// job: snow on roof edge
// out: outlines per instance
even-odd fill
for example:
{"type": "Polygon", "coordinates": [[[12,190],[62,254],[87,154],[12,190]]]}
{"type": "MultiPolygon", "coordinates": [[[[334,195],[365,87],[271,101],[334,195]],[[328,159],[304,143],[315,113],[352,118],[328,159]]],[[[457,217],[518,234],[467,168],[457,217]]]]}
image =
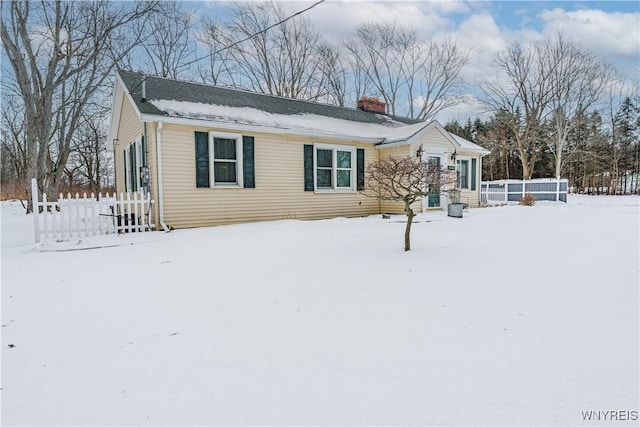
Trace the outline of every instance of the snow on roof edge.
{"type": "Polygon", "coordinates": [[[383,116],[388,122],[384,124],[365,123],[307,113],[301,114],[283,114],[271,113],[251,107],[232,107],[223,105],[207,104],[185,101],[178,101],[161,99],[147,101],[159,110],[171,117],[187,119],[213,121],[220,123],[261,127],[306,133],[317,133],[347,139],[370,139],[380,142],[387,138],[392,138],[400,140],[409,138],[427,124],[422,122],[410,125],[406,125],[387,116],[383,116]]]}

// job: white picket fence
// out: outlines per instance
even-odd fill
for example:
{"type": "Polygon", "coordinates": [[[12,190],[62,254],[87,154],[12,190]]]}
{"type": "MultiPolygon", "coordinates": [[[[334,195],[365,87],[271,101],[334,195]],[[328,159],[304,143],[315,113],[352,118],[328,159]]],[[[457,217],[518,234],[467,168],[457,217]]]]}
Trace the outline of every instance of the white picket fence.
{"type": "Polygon", "coordinates": [[[77,192],[73,198],[69,193],[66,198],[61,193],[57,201],[47,201],[47,195],[43,193],[40,201],[36,180],[32,179],[32,195],[35,239],[36,243],[44,240],[67,241],[73,238],[119,233],[149,231],[155,228],[151,220],[151,210],[153,203],[148,193],[145,197],[142,193],[121,193],[118,200],[116,193],[96,196],[92,193],[89,197],[85,192],[81,198],[77,192]]]}
{"type": "Polygon", "coordinates": [[[506,203],[516,203],[529,192],[536,200],[543,201],[556,201],[567,202],[568,183],[568,179],[540,178],[542,179],[522,180],[509,180],[487,181],[481,182],[480,194],[482,204],[486,205],[506,203]]]}

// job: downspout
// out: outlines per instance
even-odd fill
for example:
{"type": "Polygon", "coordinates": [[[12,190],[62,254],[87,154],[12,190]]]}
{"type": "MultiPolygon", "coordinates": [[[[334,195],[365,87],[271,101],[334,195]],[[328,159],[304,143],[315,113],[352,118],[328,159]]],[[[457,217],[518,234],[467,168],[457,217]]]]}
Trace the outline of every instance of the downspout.
{"type": "Polygon", "coordinates": [[[160,224],[165,232],[169,232],[170,231],[169,227],[165,224],[164,219],[163,192],[162,166],[161,137],[161,130],[163,126],[163,122],[159,121],[157,126],[156,137],[156,142],[157,148],[156,152],[157,156],[157,162],[158,170],[157,174],[158,180],[158,195],[159,217],[160,224]]]}
{"type": "MultiPolygon", "coordinates": [[[[141,150],[143,155],[142,162],[142,166],[144,167],[148,167],[148,148],[147,127],[147,121],[143,122],[143,150],[141,150]]],[[[145,194],[150,193],[150,183],[149,180],[145,186],[144,184],[144,192],[145,194]]]]}

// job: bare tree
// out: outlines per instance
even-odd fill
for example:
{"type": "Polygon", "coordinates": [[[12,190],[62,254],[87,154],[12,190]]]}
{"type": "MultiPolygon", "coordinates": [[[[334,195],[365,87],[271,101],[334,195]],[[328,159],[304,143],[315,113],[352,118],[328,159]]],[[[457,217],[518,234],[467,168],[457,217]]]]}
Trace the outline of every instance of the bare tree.
{"type": "Polygon", "coordinates": [[[403,74],[407,55],[416,40],[416,31],[402,27],[395,23],[365,23],[356,28],[354,38],[348,41],[345,45],[348,50],[355,58],[355,63],[361,66],[366,72],[367,79],[372,85],[385,102],[391,114],[396,114],[396,104],[402,88],[406,83],[403,74]]]}
{"type": "Polygon", "coordinates": [[[366,169],[365,187],[364,194],[369,197],[377,198],[379,200],[402,202],[407,216],[404,238],[404,251],[411,250],[410,239],[411,226],[415,214],[410,206],[414,203],[429,195],[433,188],[444,190],[456,180],[454,175],[433,163],[425,162],[416,157],[396,157],[392,156],[376,160],[369,164],[366,169]]]}
{"type": "Polygon", "coordinates": [[[195,44],[192,38],[192,31],[194,16],[194,11],[183,9],[184,2],[174,1],[162,1],[143,24],[139,30],[144,40],[139,49],[143,52],[145,59],[136,61],[138,68],[162,77],[177,78],[188,70],[191,56],[195,53],[195,44]]]}
{"type": "Polygon", "coordinates": [[[211,53],[211,60],[223,67],[214,69],[209,75],[216,75],[220,78],[220,72],[233,70],[233,76],[226,74],[226,80],[232,82],[234,86],[247,88],[256,92],[298,99],[315,100],[322,96],[322,77],[316,55],[316,47],[320,37],[313,28],[309,20],[302,17],[287,20],[287,12],[281,4],[271,1],[258,3],[248,2],[236,3],[232,6],[229,21],[222,28],[214,22],[205,23],[204,37],[212,50],[221,47],[211,53]]]}
{"type": "Polygon", "coordinates": [[[353,59],[353,64],[366,71],[367,82],[377,91],[376,95],[382,97],[387,105],[391,114],[405,113],[409,117],[421,120],[431,120],[443,109],[456,104],[460,98],[451,95],[460,81],[461,71],[468,62],[469,56],[462,48],[460,42],[452,38],[445,38],[441,40],[426,41],[419,38],[415,29],[400,26],[396,23],[365,23],[356,29],[354,37],[345,44],[353,59]],[[400,101],[403,96],[406,100],[406,107],[402,106],[400,101]]]}
{"type": "Polygon", "coordinates": [[[549,145],[555,159],[555,176],[559,177],[562,170],[567,149],[568,136],[577,118],[585,114],[600,98],[610,81],[613,71],[595,55],[578,43],[569,39],[559,32],[554,38],[548,37],[542,43],[540,54],[550,70],[546,75],[550,90],[549,107],[551,111],[553,134],[553,143],[549,145]]]}
{"type": "MultiPolygon", "coordinates": [[[[10,3],[2,2],[2,19],[0,23],[0,32],[3,48],[12,66],[13,76],[7,76],[14,80],[20,94],[25,113],[25,139],[27,159],[26,179],[36,177],[40,191],[45,191],[52,199],[56,199],[56,188],[63,174],[71,149],[72,138],[81,121],[82,112],[93,96],[111,75],[116,63],[133,47],[138,38],[126,39],[121,28],[143,17],[157,6],[157,2],[119,3],[106,1],[81,2],[45,1],[38,2],[15,1],[10,3]]],[[[27,212],[33,209],[30,203],[27,212]]]]}
{"type": "Polygon", "coordinates": [[[324,99],[327,102],[344,108],[347,94],[347,67],[344,60],[344,53],[340,48],[336,48],[328,44],[320,44],[317,49],[318,54],[319,70],[323,76],[321,81],[325,84],[322,90],[325,94],[324,99]]]}
{"type": "Polygon", "coordinates": [[[205,46],[208,52],[205,58],[206,61],[201,60],[197,63],[199,75],[203,82],[207,82],[217,85],[222,85],[226,84],[232,87],[240,86],[235,81],[235,77],[239,71],[230,49],[226,49],[234,42],[228,36],[221,22],[213,18],[205,18],[202,19],[202,26],[205,32],[198,35],[197,40],[205,46]]]}
{"type": "Polygon", "coordinates": [[[547,108],[551,100],[550,68],[541,45],[536,44],[526,46],[514,45],[497,54],[495,61],[496,68],[501,73],[500,78],[484,82],[482,86],[488,102],[496,110],[501,110],[507,113],[509,127],[522,164],[523,179],[530,179],[534,171],[535,164],[541,149],[541,142],[539,136],[540,126],[547,112],[547,108]]]}
{"type": "Polygon", "coordinates": [[[107,151],[106,143],[107,135],[107,131],[105,127],[107,111],[101,110],[91,113],[86,113],[83,117],[83,122],[74,136],[69,168],[75,171],[75,175],[82,179],[87,186],[87,190],[97,193],[101,193],[104,181],[106,176],[114,171],[109,168],[113,165],[109,160],[110,155],[107,151]]]}
{"type": "Polygon", "coordinates": [[[4,192],[8,191],[16,195],[26,196],[26,170],[28,162],[27,153],[27,148],[25,142],[25,123],[24,110],[14,96],[4,95],[0,111],[0,131],[1,137],[0,156],[2,161],[1,170],[1,184],[4,192]]]}
{"type": "Polygon", "coordinates": [[[367,67],[363,60],[365,54],[361,53],[362,48],[355,43],[354,43],[347,47],[348,55],[346,55],[347,70],[347,77],[350,84],[350,91],[355,98],[351,100],[353,105],[354,103],[363,97],[368,95],[371,85],[367,75],[367,67]]]}
{"type": "MultiPolygon", "coordinates": [[[[424,54],[420,66],[415,72],[419,80],[418,88],[413,88],[413,83],[409,101],[411,106],[418,95],[422,101],[422,107],[414,113],[410,114],[410,117],[426,121],[434,119],[439,112],[460,102],[460,98],[452,96],[454,91],[461,81],[460,76],[462,70],[469,63],[469,54],[463,51],[460,42],[452,38],[446,38],[439,41],[429,41],[423,49],[424,54]]],[[[407,79],[410,79],[414,73],[413,68],[407,68],[407,79]]]]}

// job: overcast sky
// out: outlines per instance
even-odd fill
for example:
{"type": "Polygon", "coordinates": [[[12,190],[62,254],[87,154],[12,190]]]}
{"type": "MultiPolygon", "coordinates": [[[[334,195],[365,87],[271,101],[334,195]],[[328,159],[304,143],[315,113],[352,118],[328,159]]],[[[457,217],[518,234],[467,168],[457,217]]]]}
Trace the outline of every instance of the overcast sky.
{"type": "MultiPolygon", "coordinates": [[[[443,123],[452,118],[466,121],[467,116],[477,114],[482,108],[473,101],[478,94],[473,88],[477,82],[488,75],[494,54],[513,42],[527,42],[548,34],[554,34],[560,30],[593,50],[627,76],[628,80],[638,88],[640,77],[640,1],[448,1],[348,1],[328,0],[305,13],[324,37],[337,42],[343,41],[355,27],[364,22],[377,21],[395,21],[412,26],[429,39],[452,34],[459,38],[474,54],[463,76],[470,85],[467,96],[468,102],[437,117],[443,123]]],[[[224,15],[226,6],[224,2],[209,1],[203,6],[216,14],[224,15]]],[[[292,1],[286,3],[291,12],[301,10],[315,1],[292,1]]]]}

